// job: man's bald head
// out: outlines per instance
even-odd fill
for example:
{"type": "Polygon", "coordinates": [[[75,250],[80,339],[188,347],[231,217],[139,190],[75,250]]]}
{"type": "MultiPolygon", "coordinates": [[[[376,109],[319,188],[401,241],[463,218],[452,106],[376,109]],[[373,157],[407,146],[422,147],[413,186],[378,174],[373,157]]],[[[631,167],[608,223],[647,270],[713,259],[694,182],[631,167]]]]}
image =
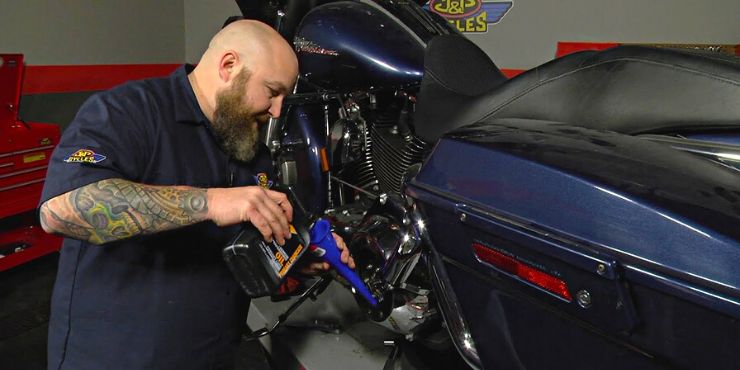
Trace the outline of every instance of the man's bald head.
{"type": "Polygon", "coordinates": [[[250,76],[258,75],[267,80],[274,85],[279,85],[280,92],[287,95],[294,85],[298,72],[298,65],[296,57],[290,45],[279,33],[264,23],[252,20],[239,20],[229,24],[219,31],[212,39],[194,71],[191,74],[191,79],[204,112],[210,119],[214,106],[216,93],[230,87],[232,82],[239,72],[246,69],[250,76]]]}
{"type": "Polygon", "coordinates": [[[212,123],[214,128],[222,128],[223,141],[233,138],[239,139],[242,135],[236,135],[237,131],[242,129],[245,121],[264,122],[268,116],[277,117],[280,113],[283,99],[293,90],[298,73],[298,65],[296,56],[288,42],[278,33],[264,23],[251,20],[241,20],[230,23],[213,37],[195,70],[189,74],[189,78],[201,109],[212,123]]]}
{"type": "Polygon", "coordinates": [[[291,47],[278,32],[262,22],[251,20],[239,20],[229,24],[219,31],[211,40],[199,63],[201,65],[212,67],[219,62],[224,54],[232,52],[237,54],[239,67],[246,67],[250,70],[253,65],[265,63],[283,62],[288,69],[295,69],[297,74],[297,60],[291,47]]]}
{"type": "Polygon", "coordinates": [[[257,21],[249,20],[240,20],[231,23],[218,32],[211,40],[207,49],[203,56],[203,59],[216,57],[221,53],[228,50],[232,50],[238,52],[241,56],[270,54],[274,47],[290,47],[277,32],[265,24],[257,21]]]}

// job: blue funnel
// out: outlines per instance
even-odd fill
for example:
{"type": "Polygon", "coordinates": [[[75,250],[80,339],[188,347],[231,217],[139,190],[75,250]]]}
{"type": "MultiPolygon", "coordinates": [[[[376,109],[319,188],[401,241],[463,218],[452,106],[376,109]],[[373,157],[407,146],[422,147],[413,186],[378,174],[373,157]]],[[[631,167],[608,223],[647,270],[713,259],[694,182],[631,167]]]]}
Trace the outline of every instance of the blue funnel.
{"type": "Polygon", "coordinates": [[[331,265],[341,276],[345,278],[368,303],[374,307],[378,305],[378,303],[364,283],[357,274],[346,265],[342,263],[340,258],[341,254],[331,233],[330,228],[330,223],[324,219],[318,219],[311,229],[310,234],[312,249],[315,247],[319,253],[320,257],[331,265]]]}

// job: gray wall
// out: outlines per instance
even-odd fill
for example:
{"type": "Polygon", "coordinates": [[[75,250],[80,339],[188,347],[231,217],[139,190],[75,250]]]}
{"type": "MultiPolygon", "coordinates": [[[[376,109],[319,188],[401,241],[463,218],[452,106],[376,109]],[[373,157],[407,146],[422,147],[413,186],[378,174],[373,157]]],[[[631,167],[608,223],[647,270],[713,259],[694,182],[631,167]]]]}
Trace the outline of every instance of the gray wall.
{"type": "Polygon", "coordinates": [[[635,42],[656,43],[715,43],[740,44],[740,1],[736,0],[560,0],[556,1],[514,0],[514,6],[499,24],[490,26],[487,34],[465,34],[491,56],[500,67],[528,69],[554,58],[557,41],[635,42]]]}
{"type": "Polygon", "coordinates": [[[185,61],[192,63],[197,63],[201,55],[205,50],[212,36],[219,31],[225,20],[230,16],[237,15],[242,15],[234,0],[184,0],[185,47],[185,61]]]}
{"type": "Polygon", "coordinates": [[[107,64],[152,63],[179,63],[183,61],[185,50],[183,0],[65,0],[61,1],[45,0],[0,0],[0,53],[24,53],[28,65],[107,64]]]}
{"type": "MultiPolygon", "coordinates": [[[[740,0],[557,0],[514,0],[514,7],[499,24],[491,26],[487,34],[466,34],[494,59],[501,68],[513,68],[528,69],[554,58],[557,41],[635,42],[656,43],[717,43],[740,44],[740,0]]],[[[196,62],[210,39],[228,16],[241,14],[233,0],[185,0],[185,19],[186,61],[196,62]]]]}
{"type": "MultiPolygon", "coordinates": [[[[234,0],[63,0],[0,0],[0,52],[22,52],[30,65],[196,62],[210,39],[228,16],[240,14],[234,0]]],[[[514,0],[514,6],[501,23],[492,26],[487,34],[467,34],[504,68],[529,68],[551,59],[554,55],[557,41],[596,41],[694,43],[740,43],[740,0],[570,0],[548,1],[514,0]]]]}

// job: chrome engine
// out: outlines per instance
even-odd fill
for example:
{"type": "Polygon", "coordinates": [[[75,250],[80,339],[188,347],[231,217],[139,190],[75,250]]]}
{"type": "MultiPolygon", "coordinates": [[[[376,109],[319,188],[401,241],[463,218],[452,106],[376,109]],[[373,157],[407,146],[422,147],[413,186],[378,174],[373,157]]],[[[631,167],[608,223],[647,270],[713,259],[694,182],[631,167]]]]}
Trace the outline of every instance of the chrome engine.
{"type": "Polygon", "coordinates": [[[343,167],[340,177],[358,187],[375,194],[384,193],[400,195],[406,173],[411,166],[421,163],[430,146],[412,133],[410,129],[411,124],[410,120],[409,107],[405,106],[399,110],[391,108],[391,113],[379,114],[373,110],[374,104],[363,104],[362,110],[359,104],[351,102],[348,116],[336,123],[332,140],[338,144],[343,167]]]}
{"type": "Polygon", "coordinates": [[[424,219],[413,201],[401,193],[381,196],[369,210],[349,242],[349,248],[356,262],[359,275],[380,303],[378,307],[372,307],[356,294],[356,300],[370,318],[386,328],[404,336],[408,340],[424,339],[426,345],[431,345],[429,339],[442,332],[447,342],[453,344],[466,362],[474,369],[480,369],[481,365],[477,350],[439,255],[433,250],[424,219]]]}
{"type": "Polygon", "coordinates": [[[419,323],[436,313],[435,305],[429,305],[429,292],[431,287],[422,285],[430,280],[422,275],[426,272],[415,269],[421,256],[421,232],[423,228],[423,222],[412,207],[407,204],[402,189],[408,171],[422,161],[428,146],[411,132],[410,111],[413,106],[408,96],[403,94],[394,96],[378,105],[373,94],[365,94],[360,98],[348,101],[345,106],[347,114],[335,123],[332,135],[333,148],[341,159],[342,168],[338,175],[345,184],[349,183],[356,189],[362,189],[365,194],[372,194],[373,205],[360,208],[365,212],[359,224],[355,226],[349,243],[361,277],[381,303],[377,308],[370,307],[358,300],[373,320],[388,324],[389,329],[407,334],[414,330],[408,324],[401,327],[398,323],[419,323]]]}
{"type": "Polygon", "coordinates": [[[358,298],[358,302],[370,318],[391,330],[409,337],[426,326],[438,323],[440,319],[432,291],[428,271],[420,262],[422,255],[422,242],[425,225],[413,205],[409,206],[402,195],[382,195],[367,214],[350,241],[349,246],[358,266],[357,270],[360,276],[380,302],[379,306],[374,309],[358,298]]]}

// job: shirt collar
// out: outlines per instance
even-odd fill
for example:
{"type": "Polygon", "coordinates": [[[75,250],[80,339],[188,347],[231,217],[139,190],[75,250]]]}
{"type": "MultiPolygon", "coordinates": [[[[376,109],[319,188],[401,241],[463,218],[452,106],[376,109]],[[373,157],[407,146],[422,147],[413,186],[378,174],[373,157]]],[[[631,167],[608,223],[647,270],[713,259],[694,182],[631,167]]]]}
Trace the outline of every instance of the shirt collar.
{"type": "Polygon", "coordinates": [[[188,74],[194,70],[195,66],[189,64],[185,64],[174,71],[170,76],[171,81],[173,88],[175,100],[175,117],[177,122],[195,124],[204,124],[208,125],[209,121],[202,111],[199,105],[192,87],[188,78],[188,74]]]}

